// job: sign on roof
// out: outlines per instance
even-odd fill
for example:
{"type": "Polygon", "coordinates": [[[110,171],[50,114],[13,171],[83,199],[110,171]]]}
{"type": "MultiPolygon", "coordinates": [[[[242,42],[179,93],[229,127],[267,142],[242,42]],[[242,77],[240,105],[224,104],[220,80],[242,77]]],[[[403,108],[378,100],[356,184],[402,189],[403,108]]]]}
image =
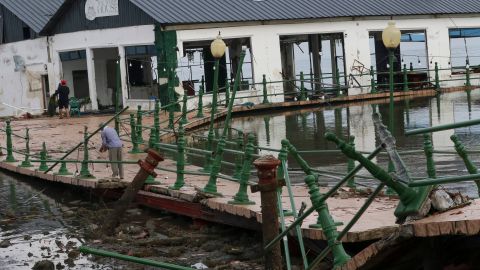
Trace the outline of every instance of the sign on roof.
{"type": "Polygon", "coordinates": [[[99,17],[115,16],[119,16],[119,11],[118,0],[87,0],[85,6],[85,14],[87,19],[89,20],[93,20],[99,17]]]}

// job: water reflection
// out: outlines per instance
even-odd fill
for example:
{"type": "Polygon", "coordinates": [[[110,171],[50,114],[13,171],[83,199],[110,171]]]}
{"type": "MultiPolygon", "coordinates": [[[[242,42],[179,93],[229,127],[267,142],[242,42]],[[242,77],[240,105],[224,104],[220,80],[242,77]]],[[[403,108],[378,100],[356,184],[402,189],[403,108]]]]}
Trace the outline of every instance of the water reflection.
{"type": "MultiPolygon", "coordinates": [[[[277,149],[281,148],[281,140],[286,138],[299,150],[335,149],[335,146],[324,139],[325,132],[330,131],[345,139],[350,135],[355,136],[356,149],[362,151],[373,151],[380,142],[376,134],[371,114],[378,111],[383,117],[383,122],[387,125],[388,117],[388,103],[375,101],[348,106],[330,107],[324,107],[291,111],[278,112],[267,114],[235,118],[231,125],[244,132],[257,134],[258,145],[277,149]]],[[[394,132],[399,150],[423,149],[423,136],[403,136],[406,130],[421,128],[478,118],[480,118],[479,104],[480,100],[480,89],[466,92],[459,92],[444,94],[434,97],[396,100],[394,114],[394,132]]],[[[456,134],[469,150],[477,147],[480,140],[480,125],[433,133],[433,144],[435,150],[454,150],[449,136],[456,134]]],[[[346,172],[346,158],[341,154],[301,154],[311,166],[337,172],[346,172]]],[[[466,174],[467,172],[463,163],[457,155],[434,154],[438,176],[466,174]]],[[[412,155],[401,155],[412,176],[422,177],[426,175],[426,163],[423,151],[412,155]]],[[[462,183],[453,186],[476,197],[476,187],[471,183],[462,183]]],[[[384,154],[373,160],[385,168],[388,160],[384,154]]],[[[288,161],[291,168],[298,167],[292,159],[288,161]]],[[[279,153],[265,151],[259,153],[276,155],[279,153]]],[[[479,155],[471,155],[472,160],[478,160],[479,155]]],[[[371,185],[368,180],[362,184],[371,185]]],[[[330,183],[333,179],[324,179],[330,183]]],[[[297,181],[303,180],[292,177],[297,181]]],[[[364,176],[369,174],[363,171],[364,176]]]]}

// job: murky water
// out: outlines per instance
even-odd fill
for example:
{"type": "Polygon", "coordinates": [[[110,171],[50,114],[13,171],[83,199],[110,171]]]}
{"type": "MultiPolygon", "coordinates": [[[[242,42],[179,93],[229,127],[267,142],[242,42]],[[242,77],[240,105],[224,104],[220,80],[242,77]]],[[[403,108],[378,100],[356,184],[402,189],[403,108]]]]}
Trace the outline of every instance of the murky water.
{"type": "MultiPolygon", "coordinates": [[[[0,249],[0,269],[31,269],[37,261],[50,260],[60,269],[64,268],[69,269],[111,269],[111,268],[89,261],[86,256],[82,256],[75,252],[69,253],[83,244],[75,232],[83,225],[79,224],[69,224],[64,219],[65,210],[69,202],[73,202],[74,198],[69,191],[66,192],[60,188],[49,185],[44,185],[19,181],[21,177],[8,175],[0,172],[0,219],[0,242],[7,241],[11,244],[0,249]]],[[[74,211],[72,206],[68,211],[74,211]]]]}
{"type": "MultiPolygon", "coordinates": [[[[375,133],[372,115],[374,108],[381,113],[385,124],[388,120],[388,100],[351,105],[349,106],[311,108],[299,111],[282,111],[266,114],[257,114],[249,116],[235,118],[232,126],[247,133],[253,133],[257,135],[258,145],[277,149],[281,149],[281,140],[286,138],[299,150],[312,150],[335,149],[335,145],[323,139],[326,131],[333,132],[344,139],[351,135],[355,136],[356,149],[362,151],[373,151],[379,144],[379,140],[375,133]]],[[[395,101],[395,126],[394,133],[399,151],[408,150],[423,150],[423,135],[405,137],[404,132],[408,130],[480,118],[480,90],[472,90],[469,98],[466,92],[460,92],[444,94],[438,97],[395,101]]],[[[480,126],[469,127],[433,133],[433,142],[435,150],[449,150],[454,151],[450,136],[456,134],[468,149],[480,149],[480,126]]],[[[313,167],[336,173],[346,173],[346,159],[341,153],[335,154],[305,153],[301,156],[313,167]]],[[[437,177],[452,175],[468,174],[462,160],[456,155],[434,154],[437,172],[437,177]]],[[[424,153],[420,152],[415,154],[401,155],[412,177],[426,177],[426,163],[424,153]]],[[[472,197],[478,197],[476,186],[472,182],[448,185],[449,189],[460,190],[472,197]]],[[[386,168],[388,160],[384,154],[374,159],[381,167],[386,168]]],[[[379,182],[375,180],[363,179],[357,179],[360,185],[374,186],[379,182]]],[[[321,175],[321,180],[330,184],[335,183],[338,179],[321,175]]],[[[302,182],[301,174],[292,173],[291,177],[296,182],[302,182]]],[[[298,168],[297,164],[289,157],[289,168],[298,168]]],[[[480,158],[479,154],[470,156],[474,162],[480,158]]],[[[279,155],[275,152],[261,151],[261,154],[267,154],[279,155]]],[[[370,177],[367,171],[363,171],[359,174],[370,177]]]]}

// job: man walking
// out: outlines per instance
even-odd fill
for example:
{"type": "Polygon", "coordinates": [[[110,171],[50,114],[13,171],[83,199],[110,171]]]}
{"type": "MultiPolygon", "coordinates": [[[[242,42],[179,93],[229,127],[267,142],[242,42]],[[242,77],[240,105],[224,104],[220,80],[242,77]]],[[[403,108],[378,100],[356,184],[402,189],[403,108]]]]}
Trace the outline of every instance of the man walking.
{"type": "MultiPolygon", "coordinates": [[[[101,149],[100,147],[100,152],[105,152],[107,149],[109,153],[109,161],[122,161],[122,147],[123,145],[115,129],[107,126],[104,126],[101,132],[102,144],[101,149]]],[[[123,165],[120,163],[111,163],[112,173],[112,177],[120,177],[122,180],[124,177],[123,165]]],[[[104,124],[103,123],[99,125],[101,128],[104,124]]]]}
{"type": "Polygon", "coordinates": [[[59,111],[60,117],[61,120],[64,116],[68,118],[69,118],[70,114],[69,109],[69,93],[70,91],[67,85],[67,81],[65,80],[61,80],[59,85],[54,95],[58,95],[59,99],[58,100],[59,111]]]}

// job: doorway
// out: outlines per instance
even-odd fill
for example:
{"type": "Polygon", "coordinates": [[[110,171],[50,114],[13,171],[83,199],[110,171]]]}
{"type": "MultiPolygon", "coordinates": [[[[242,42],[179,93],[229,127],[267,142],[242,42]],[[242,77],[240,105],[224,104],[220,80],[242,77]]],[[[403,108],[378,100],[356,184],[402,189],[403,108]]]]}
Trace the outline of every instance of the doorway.
{"type": "Polygon", "coordinates": [[[86,70],[74,70],[76,71],[72,71],[73,82],[74,92],[74,96],[77,98],[85,98],[89,97],[89,92],[88,75],[88,71],[86,70]]]}

